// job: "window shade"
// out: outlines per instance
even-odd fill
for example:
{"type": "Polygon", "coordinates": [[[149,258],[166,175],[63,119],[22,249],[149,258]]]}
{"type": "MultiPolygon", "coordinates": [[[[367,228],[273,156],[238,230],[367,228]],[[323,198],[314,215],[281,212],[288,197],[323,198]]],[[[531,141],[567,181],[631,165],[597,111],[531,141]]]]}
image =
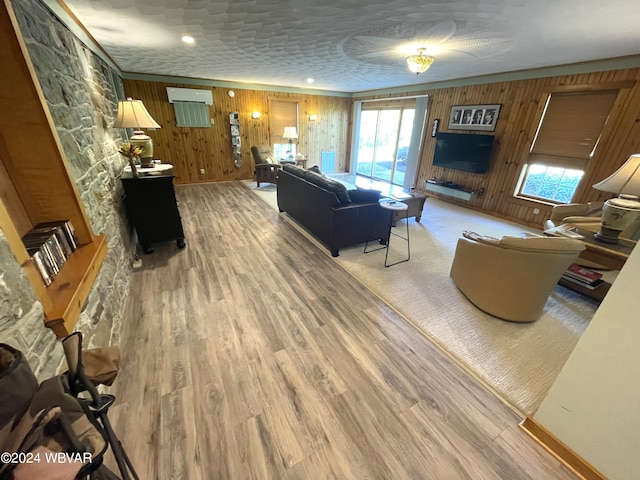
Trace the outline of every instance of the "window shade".
{"type": "Polygon", "coordinates": [[[176,117],[176,125],[179,127],[210,127],[210,121],[209,112],[207,104],[199,102],[194,102],[174,101],[173,104],[176,117]]]}
{"type": "Polygon", "coordinates": [[[270,109],[269,113],[270,131],[271,144],[283,144],[288,143],[288,139],[283,139],[284,128],[287,126],[293,126],[298,128],[298,103],[293,101],[281,101],[271,100],[269,103],[270,109]]]}
{"type": "Polygon", "coordinates": [[[544,155],[532,153],[529,156],[529,165],[535,165],[537,164],[552,167],[558,167],[570,169],[584,170],[588,161],[588,158],[577,158],[548,155],[544,155]]]}
{"type": "Polygon", "coordinates": [[[552,94],[545,111],[531,153],[535,154],[565,157],[588,160],[593,152],[617,95],[619,91],[603,91],[583,93],[562,93],[552,94]]]}

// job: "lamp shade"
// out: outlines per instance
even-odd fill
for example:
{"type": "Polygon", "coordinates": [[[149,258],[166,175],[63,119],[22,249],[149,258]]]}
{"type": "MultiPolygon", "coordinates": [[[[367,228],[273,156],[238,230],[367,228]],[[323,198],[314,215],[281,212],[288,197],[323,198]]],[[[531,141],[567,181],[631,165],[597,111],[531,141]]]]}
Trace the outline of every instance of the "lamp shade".
{"type": "Polygon", "coordinates": [[[151,116],[141,100],[133,100],[129,98],[126,100],[120,100],[118,103],[118,109],[116,118],[113,127],[116,128],[133,128],[137,130],[144,128],[162,128],[151,116]]]}
{"type": "Polygon", "coordinates": [[[419,54],[410,56],[406,59],[409,70],[414,73],[418,74],[422,73],[428,69],[434,61],[434,57],[422,54],[426,50],[423,48],[418,49],[419,54]]]}
{"type": "Polygon", "coordinates": [[[592,186],[599,190],[617,194],[624,194],[640,196],[640,154],[632,154],[629,158],[619,169],[610,176],[592,186]]]}
{"type": "Polygon", "coordinates": [[[297,139],[298,137],[296,127],[292,126],[286,126],[284,129],[284,133],[283,133],[282,137],[286,139],[297,139]]]}

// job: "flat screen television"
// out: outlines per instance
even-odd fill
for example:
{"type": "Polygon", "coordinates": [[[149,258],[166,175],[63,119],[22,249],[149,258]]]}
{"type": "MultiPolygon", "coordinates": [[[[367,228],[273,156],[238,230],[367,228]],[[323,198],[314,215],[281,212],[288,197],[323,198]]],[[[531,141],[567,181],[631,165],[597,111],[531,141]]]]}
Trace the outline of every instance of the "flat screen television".
{"type": "Polygon", "coordinates": [[[480,174],[486,173],[489,169],[491,152],[494,136],[483,134],[473,134],[451,133],[439,132],[436,136],[436,144],[433,162],[434,166],[480,174]]]}

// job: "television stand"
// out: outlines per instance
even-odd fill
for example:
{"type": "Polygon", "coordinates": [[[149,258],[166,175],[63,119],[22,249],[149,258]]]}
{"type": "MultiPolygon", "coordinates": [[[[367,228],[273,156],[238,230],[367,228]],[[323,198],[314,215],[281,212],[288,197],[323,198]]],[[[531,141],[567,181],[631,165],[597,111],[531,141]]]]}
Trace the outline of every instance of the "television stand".
{"type": "Polygon", "coordinates": [[[430,181],[425,182],[425,191],[435,193],[446,195],[466,201],[470,201],[483,194],[485,189],[475,191],[467,188],[461,185],[455,184],[451,182],[439,182],[433,183],[430,181]]]}

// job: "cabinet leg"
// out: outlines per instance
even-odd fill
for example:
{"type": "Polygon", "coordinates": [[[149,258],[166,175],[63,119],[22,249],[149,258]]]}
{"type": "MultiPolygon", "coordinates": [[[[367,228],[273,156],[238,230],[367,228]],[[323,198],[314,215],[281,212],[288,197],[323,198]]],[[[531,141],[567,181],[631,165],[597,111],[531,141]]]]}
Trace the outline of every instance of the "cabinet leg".
{"type": "Polygon", "coordinates": [[[183,238],[176,240],[177,246],[180,249],[184,249],[186,245],[186,242],[184,238],[183,238]]]}

